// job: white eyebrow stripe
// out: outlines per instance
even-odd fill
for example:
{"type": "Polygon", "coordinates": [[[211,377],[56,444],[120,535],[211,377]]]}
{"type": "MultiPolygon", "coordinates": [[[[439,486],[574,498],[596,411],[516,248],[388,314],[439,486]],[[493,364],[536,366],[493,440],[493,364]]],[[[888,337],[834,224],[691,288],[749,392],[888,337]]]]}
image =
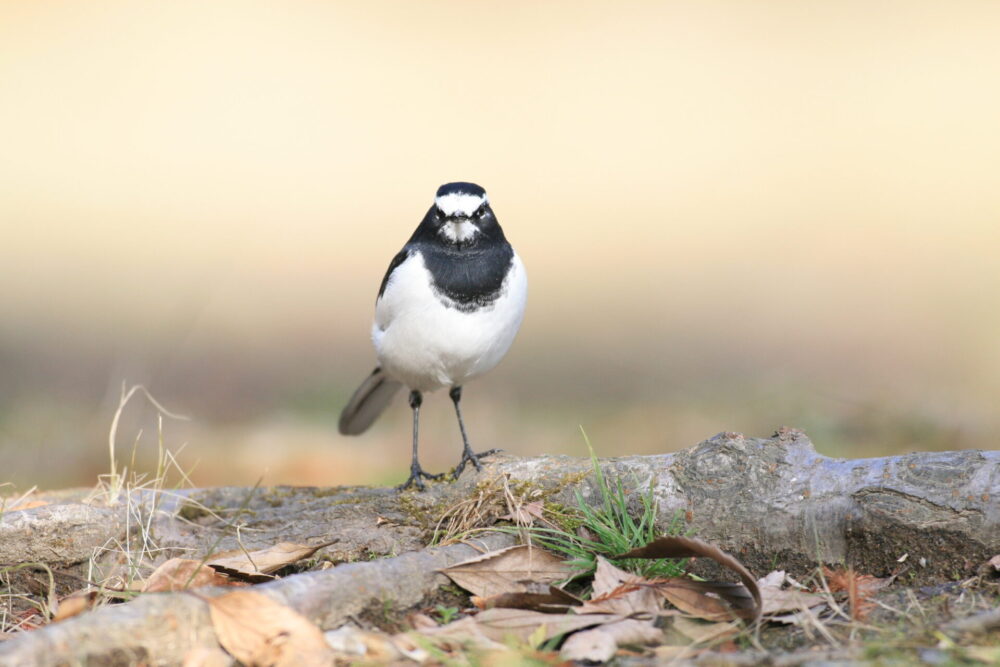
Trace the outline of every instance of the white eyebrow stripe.
{"type": "Polygon", "coordinates": [[[440,211],[447,216],[451,216],[460,213],[470,217],[479,207],[488,201],[487,197],[473,194],[459,192],[455,192],[436,197],[435,204],[440,211]]]}

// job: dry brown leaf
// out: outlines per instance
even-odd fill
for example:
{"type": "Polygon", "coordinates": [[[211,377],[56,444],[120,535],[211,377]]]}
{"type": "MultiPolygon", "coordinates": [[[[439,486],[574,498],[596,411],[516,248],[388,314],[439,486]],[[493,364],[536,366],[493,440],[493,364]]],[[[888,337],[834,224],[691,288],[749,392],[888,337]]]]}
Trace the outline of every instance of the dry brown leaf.
{"type": "Polygon", "coordinates": [[[397,650],[406,658],[421,665],[429,663],[431,656],[430,652],[424,647],[419,645],[411,636],[400,634],[392,637],[392,641],[397,650]]]}
{"type": "Polygon", "coordinates": [[[235,658],[249,667],[316,667],[332,665],[332,652],[319,628],[309,620],[294,610],[254,591],[241,590],[210,599],[209,604],[212,622],[221,645],[235,658]]]}
{"type": "Polygon", "coordinates": [[[414,612],[406,616],[407,624],[415,630],[436,629],[440,625],[432,618],[424,613],[414,612]]]}
{"type": "Polygon", "coordinates": [[[765,587],[782,588],[786,582],[786,572],[782,570],[783,571],[773,571],[758,580],[758,585],[762,592],[765,587]]]}
{"type": "Polygon", "coordinates": [[[147,593],[177,591],[208,586],[225,586],[230,583],[225,577],[203,563],[195,560],[178,558],[172,558],[161,564],[143,583],[140,590],[147,593]]]}
{"type": "Polygon", "coordinates": [[[59,601],[57,609],[52,619],[52,622],[59,622],[77,615],[92,608],[97,600],[97,591],[91,591],[89,592],[80,592],[74,593],[59,601]]]}
{"type": "Polygon", "coordinates": [[[763,607],[762,614],[763,618],[771,618],[791,612],[799,612],[806,609],[811,609],[826,604],[826,600],[822,595],[800,591],[769,588],[763,588],[762,593],[763,607]]]}
{"type": "MultiPolygon", "coordinates": [[[[747,595],[743,595],[733,588],[734,585],[714,582],[689,582],[700,584],[696,587],[688,587],[676,596],[689,603],[694,601],[693,592],[713,593],[721,596],[734,606],[733,613],[738,616],[747,620],[754,620],[759,618],[762,607],[761,594],[756,581],[749,571],[736,559],[716,546],[695,538],[666,536],[658,538],[645,546],[620,555],[614,558],[638,558],[649,559],[706,557],[737,574],[742,583],[747,595]]],[[[709,620],[724,620],[717,617],[703,617],[709,620]]],[[[705,608],[713,605],[705,601],[705,608]]],[[[670,583],[681,583],[678,578],[670,583]]],[[[713,598],[702,596],[709,600],[713,598]]]]}
{"type": "Polygon", "coordinates": [[[564,642],[560,650],[560,657],[566,660],[577,661],[587,661],[597,663],[604,663],[611,659],[618,649],[617,643],[612,635],[606,632],[601,627],[574,633],[564,642]]]}
{"type": "Polygon", "coordinates": [[[540,548],[520,545],[488,553],[440,570],[460,586],[481,598],[488,598],[505,593],[528,592],[530,588],[529,583],[550,584],[568,577],[573,573],[572,568],[563,560],[540,548]]]}
{"type": "Polygon", "coordinates": [[[673,619],[673,628],[697,644],[709,643],[728,638],[738,633],[741,627],[736,621],[724,622],[701,622],[678,616],[673,619]]]}
{"type": "Polygon", "coordinates": [[[662,641],[664,634],[649,621],[643,621],[632,619],[624,619],[572,634],[564,643],[560,653],[561,657],[568,660],[602,662],[609,660],[617,652],[619,647],[625,645],[650,645],[662,641]]]}
{"type": "Polygon", "coordinates": [[[182,667],[230,667],[233,663],[233,658],[220,649],[216,648],[210,648],[201,647],[190,650],[183,657],[182,667]]]}
{"type": "Polygon", "coordinates": [[[279,543],[267,548],[248,552],[240,550],[216,554],[206,560],[206,564],[218,569],[248,575],[271,574],[286,566],[306,558],[310,557],[320,549],[333,544],[336,540],[314,546],[285,542],[279,543]]]}
{"type": "MultiPolygon", "coordinates": [[[[678,609],[690,615],[709,621],[726,621],[732,619],[734,614],[738,615],[739,607],[735,604],[729,604],[725,601],[732,593],[745,591],[737,584],[728,584],[737,591],[729,591],[724,594],[719,592],[719,584],[713,584],[709,582],[699,582],[681,579],[672,579],[659,586],[658,590],[668,601],[678,609]]],[[[744,613],[750,610],[744,609],[744,613]]]]}
{"type": "Polygon", "coordinates": [[[642,646],[661,642],[663,638],[663,631],[655,626],[652,620],[641,620],[630,618],[600,626],[601,630],[611,635],[619,646],[642,646]]]}
{"type": "Polygon", "coordinates": [[[789,612],[795,612],[825,604],[826,600],[822,595],[791,589],[783,589],[786,578],[784,571],[774,571],[759,580],[758,584],[760,588],[762,601],[762,616],[768,618],[789,612]]]}
{"type": "Polygon", "coordinates": [[[534,524],[535,519],[544,520],[543,511],[543,501],[534,501],[526,504],[516,506],[511,513],[498,518],[512,521],[521,526],[529,526],[534,524]]]}
{"type": "Polygon", "coordinates": [[[570,614],[557,615],[525,610],[494,608],[479,613],[475,618],[475,622],[483,635],[496,642],[503,642],[512,636],[524,642],[534,638],[543,642],[556,636],[585,628],[622,620],[621,615],[603,614],[588,614],[584,615],[570,614]],[[544,625],[544,632],[537,631],[544,625]]]}
{"type": "Polygon", "coordinates": [[[649,580],[616,567],[602,557],[598,556],[591,598],[580,608],[579,613],[591,613],[595,612],[628,615],[639,613],[656,614],[662,607],[662,597],[657,588],[658,581],[649,580]]]}
{"type": "Polygon", "coordinates": [[[405,657],[422,665],[430,659],[430,654],[405,634],[390,636],[378,630],[365,630],[347,625],[335,630],[324,633],[325,639],[336,655],[339,664],[345,660],[350,664],[355,664],[359,659],[365,664],[381,665],[400,664],[405,657]]]}
{"type": "Polygon", "coordinates": [[[544,593],[525,592],[511,593],[505,593],[488,598],[472,596],[471,601],[479,609],[499,608],[528,609],[548,613],[565,613],[571,608],[584,604],[582,600],[560,589],[550,585],[548,591],[544,593]]]}
{"type": "Polygon", "coordinates": [[[483,632],[473,617],[465,617],[446,625],[427,628],[420,628],[414,632],[415,636],[430,638],[437,646],[447,649],[455,649],[474,648],[482,650],[504,650],[505,645],[488,638],[483,632]]]}
{"type": "Polygon", "coordinates": [[[597,556],[595,573],[592,588],[592,599],[607,595],[617,590],[624,584],[636,584],[644,582],[643,578],[618,568],[601,556],[597,556]]]}
{"type": "Polygon", "coordinates": [[[336,630],[326,632],[324,636],[327,644],[331,646],[332,650],[342,656],[361,657],[366,661],[370,661],[379,664],[384,664],[403,658],[402,653],[394,642],[393,638],[379,631],[365,630],[350,626],[344,626],[336,630]]]}

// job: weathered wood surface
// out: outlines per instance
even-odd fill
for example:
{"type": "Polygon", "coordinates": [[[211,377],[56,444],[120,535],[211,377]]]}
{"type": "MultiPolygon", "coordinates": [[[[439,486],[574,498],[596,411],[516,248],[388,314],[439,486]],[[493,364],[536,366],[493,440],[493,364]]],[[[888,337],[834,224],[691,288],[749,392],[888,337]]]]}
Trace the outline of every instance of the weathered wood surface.
{"type": "MultiPolygon", "coordinates": [[[[1000,451],[943,452],[858,460],[833,459],[818,454],[802,432],[785,428],[766,440],[726,432],[687,450],[671,454],[604,459],[600,462],[605,475],[639,491],[651,487],[659,504],[659,523],[665,528],[679,515],[693,533],[739,556],[758,577],[775,568],[801,572],[822,563],[851,565],[864,572],[881,576],[899,569],[901,557],[918,582],[962,576],[1000,550],[1000,451]]],[[[497,456],[478,475],[469,470],[455,483],[436,483],[425,493],[397,493],[384,489],[352,488],[323,489],[283,487],[267,489],[226,488],[185,492],[213,512],[161,498],[151,529],[162,558],[237,547],[235,525],[239,525],[242,544],[251,550],[280,541],[340,541],[321,552],[337,562],[408,553],[399,572],[415,582],[422,567],[432,585],[437,560],[421,551],[434,524],[447,509],[472,496],[486,495],[485,515],[501,516],[503,479],[514,493],[573,507],[578,491],[588,503],[598,502],[589,459],[547,456],[525,459],[497,456]]],[[[71,664],[83,655],[111,662],[140,654],[154,664],[174,664],[190,647],[212,645],[215,637],[207,623],[204,602],[189,594],[161,594],[97,611],[0,643],[0,664],[71,664]],[[122,634],[108,632],[109,627],[125,628],[122,634]]],[[[264,587],[329,630],[343,622],[340,587],[325,582],[353,576],[360,563],[295,575],[264,587]]],[[[43,526],[8,514],[0,520],[0,535],[19,542],[18,559],[44,561],[53,551],[43,526]]],[[[101,517],[103,532],[81,527],[77,539],[107,538],[106,526],[125,526],[121,518],[101,517]]],[[[397,586],[388,574],[378,576],[383,586],[397,586]]],[[[147,497],[131,504],[140,514],[147,497]]]]}

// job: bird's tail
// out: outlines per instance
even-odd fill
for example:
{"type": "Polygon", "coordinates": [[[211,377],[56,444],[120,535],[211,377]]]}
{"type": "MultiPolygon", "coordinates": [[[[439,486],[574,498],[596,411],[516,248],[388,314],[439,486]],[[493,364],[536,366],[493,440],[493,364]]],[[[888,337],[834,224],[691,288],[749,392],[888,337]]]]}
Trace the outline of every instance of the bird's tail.
{"type": "Polygon", "coordinates": [[[400,388],[402,384],[388,377],[381,368],[377,367],[362,383],[354,393],[340,415],[338,427],[341,434],[348,435],[358,435],[367,430],[383,411],[400,388]]]}

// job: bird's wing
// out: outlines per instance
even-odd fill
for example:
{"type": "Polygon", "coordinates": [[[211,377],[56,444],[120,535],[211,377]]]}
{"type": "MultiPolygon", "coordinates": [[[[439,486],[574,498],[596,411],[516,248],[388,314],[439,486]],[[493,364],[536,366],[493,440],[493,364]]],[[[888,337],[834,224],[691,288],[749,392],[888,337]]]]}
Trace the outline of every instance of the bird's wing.
{"type": "Polygon", "coordinates": [[[405,247],[401,251],[394,256],[382,280],[376,301],[381,298],[385,290],[391,275],[397,267],[399,267],[410,255],[410,249],[405,247]]]}

